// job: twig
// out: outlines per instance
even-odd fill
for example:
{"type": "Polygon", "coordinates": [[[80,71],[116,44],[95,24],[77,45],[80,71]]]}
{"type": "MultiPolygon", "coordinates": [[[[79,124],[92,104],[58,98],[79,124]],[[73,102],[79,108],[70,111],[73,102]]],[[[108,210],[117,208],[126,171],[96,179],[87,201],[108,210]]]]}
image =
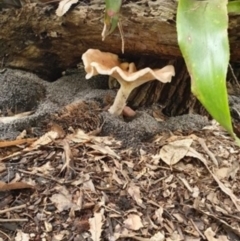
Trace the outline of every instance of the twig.
{"type": "Polygon", "coordinates": [[[21,205],[9,208],[2,210],[0,210],[0,214],[1,214],[11,211],[24,208],[26,207],[26,204],[22,204],[24,205],[21,205]]]}
{"type": "Polygon", "coordinates": [[[13,222],[26,222],[29,220],[27,219],[0,219],[0,223],[13,222]]]}
{"type": "Polygon", "coordinates": [[[229,68],[233,77],[233,78],[238,86],[240,87],[240,85],[236,76],[232,67],[230,63],[229,64],[229,68]]]}
{"type": "Polygon", "coordinates": [[[122,52],[123,53],[124,53],[125,45],[124,33],[123,30],[122,25],[120,21],[119,19],[118,26],[121,38],[122,46],[121,48],[122,52]]]}
{"type": "Polygon", "coordinates": [[[69,183],[67,182],[63,182],[65,181],[58,180],[52,177],[47,176],[39,173],[34,173],[30,172],[20,169],[18,169],[18,171],[23,173],[26,174],[30,175],[37,176],[50,180],[54,181],[60,184],[69,183]]]}
{"type": "Polygon", "coordinates": [[[7,234],[0,230],[0,233],[7,237],[10,241],[11,239],[7,234]]]}
{"type": "Polygon", "coordinates": [[[220,166],[219,165],[217,160],[213,153],[209,150],[206,144],[203,139],[202,139],[198,137],[197,139],[199,143],[209,156],[212,160],[216,167],[220,166]]]}
{"type": "Polygon", "coordinates": [[[206,237],[204,235],[199,229],[192,219],[190,219],[191,222],[196,231],[197,231],[204,240],[206,240],[206,237]]]}
{"type": "Polygon", "coordinates": [[[108,210],[108,211],[112,211],[119,215],[121,215],[121,212],[119,212],[116,210],[109,207],[105,205],[102,206],[108,210]]]}
{"type": "Polygon", "coordinates": [[[0,148],[7,147],[15,146],[25,144],[31,144],[34,140],[35,142],[36,138],[29,138],[25,139],[21,139],[10,141],[0,141],[0,148]]]}

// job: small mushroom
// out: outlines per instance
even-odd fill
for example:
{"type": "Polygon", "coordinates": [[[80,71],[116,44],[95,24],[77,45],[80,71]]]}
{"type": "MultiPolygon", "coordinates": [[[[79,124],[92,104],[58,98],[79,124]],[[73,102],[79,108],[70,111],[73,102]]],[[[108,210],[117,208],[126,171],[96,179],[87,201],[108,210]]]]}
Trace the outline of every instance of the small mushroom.
{"type": "Polygon", "coordinates": [[[119,89],[113,104],[110,108],[109,112],[116,115],[120,115],[126,105],[126,102],[132,90],[141,85],[145,83],[156,79],[164,83],[170,82],[175,73],[174,67],[172,65],[168,65],[161,69],[157,69],[145,68],[137,71],[134,63],[120,62],[117,55],[107,52],[102,52],[96,49],[88,49],[82,56],[83,61],[86,73],[86,80],[98,74],[111,76],[117,80],[120,84],[120,89],[119,89]]]}

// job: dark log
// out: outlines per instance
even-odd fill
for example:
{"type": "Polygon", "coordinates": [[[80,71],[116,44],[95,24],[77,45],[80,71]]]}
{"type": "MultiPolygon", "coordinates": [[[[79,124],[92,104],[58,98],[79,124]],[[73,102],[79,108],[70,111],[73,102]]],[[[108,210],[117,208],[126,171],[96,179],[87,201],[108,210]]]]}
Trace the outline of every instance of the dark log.
{"type": "MultiPolygon", "coordinates": [[[[72,7],[67,14],[62,17],[57,17],[55,13],[58,3],[49,4],[35,3],[26,3],[20,8],[11,8],[7,9],[3,8],[9,5],[13,5],[17,6],[16,0],[3,0],[2,9],[0,13],[0,56],[2,60],[3,66],[23,69],[33,72],[46,79],[51,80],[57,79],[66,68],[73,67],[81,60],[81,55],[89,48],[97,48],[103,51],[108,51],[121,54],[121,39],[118,31],[116,31],[103,42],[101,39],[101,33],[103,26],[104,1],[80,1],[80,3],[72,7]]],[[[125,49],[126,55],[135,56],[148,55],[171,59],[173,57],[181,56],[177,43],[176,27],[175,25],[177,1],[173,0],[144,1],[136,3],[127,2],[123,5],[122,14],[122,20],[126,44],[125,49]]],[[[231,16],[229,30],[232,54],[231,57],[234,60],[239,60],[240,54],[240,46],[239,42],[240,30],[240,16],[231,16]]]]}

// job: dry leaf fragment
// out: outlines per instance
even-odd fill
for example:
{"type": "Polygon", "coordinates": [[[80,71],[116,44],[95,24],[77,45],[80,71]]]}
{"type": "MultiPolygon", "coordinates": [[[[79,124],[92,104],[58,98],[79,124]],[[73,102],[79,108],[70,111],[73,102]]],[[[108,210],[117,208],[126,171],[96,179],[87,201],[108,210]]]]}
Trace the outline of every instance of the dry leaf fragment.
{"type": "Polygon", "coordinates": [[[163,223],[163,219],[162,214],[163,216],[163,211],[164,211],[162,207],[160,207],[155,211],[155,215],[157,219],[158,223],[158,224],[162,224],[163,223]]]}
{"type": "Polygon", "coordinates": [[[27,149],[25,149],[29,151],[35,148],[38,148],[40,146],[46,145],[50,143],[54,140],[60,137],[60,133],[56,131],[50,131],[48,132],[42,136],[36,141],[27,149]]]}
{"type": "Polygon", "coordinates": [[[59,187],[61,188],[57,188],[55,189],[59,189],[59,193],[55,194],[54,193],[50,199],[55,205],[60,213],[62,211],[71,209],[74,210],[79,210],[80,208],[79,206],[72,202],[72,195],[70,194],[69,193],[67,189],[63,187],[59,187]]]}
{"type": "Polygon", "coordinates": [[[136,230],[134,231],[138,230],[143,227],[143,226],[140,216],[136,214],[129,214],[127,219],[124,222],[126,228],[133,230],[136,230]]]}
{"type": "Polygon", "coordinates": [[[91,179],[87,180],[87,181],[83,183],[83,189],[88,190],[89,190],[94,193],[96,193],[95,187],[91,179]]]}
{"type": "Polygon", "coordinates": [[[171,166],[179,162],[187,153],[193,141],[192,139],[183,139],[185,140],[180,140],[172,142],[162,147],[159,154],[160,158],[167,164],[170,166],[171,166]]]}
{"type": "Polygon", "coordinates": [[[231,167],[222,167],[220,168],[215,170],[214,173],[220,180],[225,178],[229,176],[231,169],[231,167]]]}
{"type": "Polygon", "coordinates": [[[120,156],[115,153],[109,146],[95,145],[87,145],[89,146],[95,150],[96,150],[102,153],[103,154],[107,155],[108,154],[110,156],[117,158],[119,160],[121,159],[120,156]]]}
{"type": "Polygon", "coordinates": [[[53,228],[51,223],[46,221],[45,219],[44,224],[45,228],[45,232],[49,232],[47,233],[52,232],[53,228]]]}
{"type": "Polygon", "coordinates": [[[65,230],[63,230],[58,233],[53,235],[52,240],[53,241],[59,241],[64,240],[65,237],[69,235],[69,231],[65,230]]]}
{"type": "Polygon", "coordinates": [[[160,232],[157,232],[155,235],[150,238],[150,241],[164,241],[165,239],[165,235],[160,232]]]}
{"type": "Polygon", "coordinates": [[[113,180],[115,180],[118,184],[123,185],[124,182],[119,178],[116,172],[116,168],[113,168],[112,172],[112,176],[113,180]]]}
{"type": "Polygon", "coordinates": [[[67,170],[68,175],[72,175],[69,173],[73,173],[74,172],[74,168],[73,157],[72,151],[68,142],[69,141],[63,140],[62,143],[64,152],[63,157],[64,164],[63,165],[60,172],[62,173],[65,170],[67,170]]]}
{"type": "Polygon", "coordinates": [[[228,240],[227,236],[222,235],[217,238],[215,238],[216,233],[215,235],[215,233],[211,228],[210,226],[204,233],[208,241],[229,241],[229,238],[228,240]]]}
{"type": "Polygon", "coordinates": [[[42,166],[29,168],[29,171],[30,169],[32,174],[41,173],[47,176],[52,170],[53,170],[55,169],[51,166],[51,162],[49,162],[51,161],[47,162],[43,165],[42,166]]]}
{"type": "Polygon", "coordinates": [[[18,229],[17,234],[15,238],[15,241],[29,241],[30,239],[30,235],[27,233],[25,233],[20,230],[19,231],[18,229]]]}
{"type": "Polygon", "coordinates": [[[6,170],[6,165],[4,163],[0,163],[0,173],[6,170]]]}
{"type": "Polygon", "coordinates": [[[56,15],[60,17],[64,15],[70,8],[72,5],[77,3],[79,1],[77,0],[63,0],[59,2],[59,5],[56,11],[56,15]]]}
{"type": "Polygon", "coordinates": [[[1,182],[0,180],[0,191],[7,191],[21,189],[34,188],[33,186],[23,182],[19,182],[9,183],[1,182]]]}
{"type": "Polygon", "coordinates": [[[175,231],[172,233],[171,232],[171,236],[166,239],[166,241],[182,241],[183,240],[181,236],[175,231]]]}
{"type": "Polygon", "coordinates": [[[128,189],[128,192],[131,197],[135,200],[138,205],[144,208],[145,208],[145,205],[143,205],[143,202],[141,198],[140,192],[140,188],[134,184],[132,183],[130,183],[130,185],[128,189]]]}
{"type": "Polygon", "coordinates": [[[90,228],[89,232],[91,233],[92,240],[95,241],[99,241],[101,236],[103,223],[103,214],[104,210],[102,208],[101,211],[98,213],[95,212],[94,215],[94,217],[89,219],[90,228]]]}
{"type": "Polygon", "coordinates": [[[27,132],[28,131],[24,130],[16,137],[16,140],[22,139],[26,137],[27,136],[27,132]]]}

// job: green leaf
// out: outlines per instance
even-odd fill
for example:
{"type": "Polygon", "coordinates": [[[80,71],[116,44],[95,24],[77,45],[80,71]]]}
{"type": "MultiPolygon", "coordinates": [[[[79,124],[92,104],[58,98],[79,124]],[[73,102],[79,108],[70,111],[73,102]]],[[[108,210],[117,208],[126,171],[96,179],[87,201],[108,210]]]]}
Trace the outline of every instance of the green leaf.
{"type": "Polygon", "coordinates": [[[240,1],[238,0],[234,1],[230,1],[228,4],[228,12],[231,13],[240,13],[240,1]]]}
{"type": "Polygon", "coordinates": [[[191,77],[191,88],[193,93],[200,101],[210,114],[234,137],[236,137],[233,131],[228,103],[228,98],[226,86],[226,77],[229,60],[229,47],[227,30],[228,26],[227,0],[213,0],[207,1],[185,0],[179,0],[177,12],[177,22],[178,42],[191,77]]]}
{"type": "Polygon", "coordinates": [[[103,40],[115,30],[118,25],[119,20],[119,16],[122,3],[122,0],[105,0],[106,7],[105,11],[104,22],[104,27],[102,32],[102,36],[103,40]]]}

